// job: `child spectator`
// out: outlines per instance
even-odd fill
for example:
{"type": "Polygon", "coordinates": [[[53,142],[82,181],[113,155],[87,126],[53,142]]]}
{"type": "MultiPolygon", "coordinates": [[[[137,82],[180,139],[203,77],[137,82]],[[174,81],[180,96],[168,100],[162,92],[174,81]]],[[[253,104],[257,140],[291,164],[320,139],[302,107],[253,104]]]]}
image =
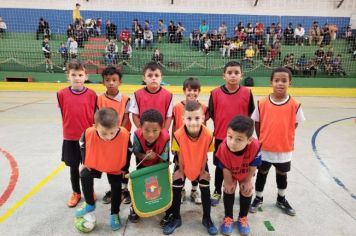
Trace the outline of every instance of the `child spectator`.
{"type": "Polygon", "coordinates": [[[97,18],[96,21],[96,27],[97,35],[100,36],[101,34],[102,20],[101,18],[97,18]]]}
{"type": "Polygon", "coordinates": [[[304,46],[304,40],[305,30],[302,26],[301,24],[298,24],[294,31],[294,36],[296,43],[295,45],[297,46],[298,45],[304,46]]]}
{"type": "Polygon", "coordinates": [[[106,36],[107,40],[116,39],[117,30],[117,26],[109,20],[108,20],[106,24],[106,36]]]}
{"type": "Polygon", "coordinates": [[[257,40],[256,47],[256,57],[261,56],[259,57],[263,57],[262,58],[266,56],[267,52],[266,48],[262,40],[257,40]]]}
{"type": "Polygon", "coordinates": [[[53,63],[51,58],[52,54],[49,44],[49,40],[48,37],[45,37],[43,42],[42,43],[42,51],[44,55],[45,59],[46,67],[46,72],[50,72],[53,73],[53,63]]]}
{"type": "Polygon", "coordinates": [[[210,38],[206,35],[207,36],[203,37],[203,42],[204,40],[203,47],[203,51],[204,51],[206,55],[208,55],[210,51],[210,49],[212,45],[210,38]]]}
{"type": "Polygon", "coordinates": [[[172,234],[174,230],[182,225],[182,221],[180,213],[181,195],[185,180],[187,178],[191,181],[195,181],[199,182],[202,195],[202,200],[203,212],[202,223],[210,235],[214,235],[218,233],[218,231],[211,219],[211,206],[209,182],[210,178],[207,167],[207,153],[214,151],[214,141],[212,132],[203,125],[205,117],[199,101],[192,101],[187,101],[184,108],[183,119],[184,126],[177,129],[174,133],[172,145],[172,151],[178,152],[178,164],[175,165],[173,177],[173,200],[171,208],[166,213],[166,215],[163,220],[166,223],[160,225],[164,226],[163,233],[166,235],[172,234]]]}
{"type": "Polygon", "coordinates": [[[70,178],[73,192],[70,199],[67,203],[68,207],[75,207],[81,199],[81,195],[79,173],[79,165],[81,161],[81,154],[78,140],[80,139],[81,135],[85,130],[93,125],[94,121],[94,115],[96,107],[96,103],[97,97],[95,92],[88,88],[84,87],[84,83],[88,78],[83,64],[77,60],[72,60],[67,66],[67,78],[72,86],[60,90],[57,94],[58,103],[61,110],[63,127],[62,161],[68,166],[70,167],[70,178]]]}
{"type": "Polygon", "coordinates": [[[324,57],[324,51],[322,46],[319,46],[318,50],[317,51],[316,50],[314,54],[315,56],[317,65],[321,65],[323,61],[324,57]]]}
{"type": "Polygon", "coordinates": [[[258,40],[259,40],[263,41],[264,37],[264,27],[263,23],[259,22],[256,22],[255,29],[256,42],[258,40]]]}
{"type": "Polygon", "coordinates": [[[6,32],[7,28],[6,24],[2,17],[0,15],[0,37],[3,38],[6,32]]]}
{"type": "Polygon", "coordinates": [[[121,47],[121,54],[123,59],[125,60],[129,60],[132,56],[132,49],[131,45],[127,42],[125,41],[121,47]]]}
{"type": "Polygon", "coordinates": [[[222,53],[222,54],[223,59],[226,55],[229,58],[231,54],[231,40],[229,39],[225,39],[224,41],[221,49],[222,53]]]}
{"type": "Polygon", "coordinates": [[[263,65],[267,67],[271,67],[272,65],[273,59],[271,50],[268,50],[267,54],[264,58],[263,56],[263,65]]]}
{"type": "Polygon", "coordinates": [[[142,48],[143,46],[143,30],[140,24],[137,24],[135,27],[135,49],[138,49],[140,45],[142,48]]]}
{"type": "Polygon", "coordinates": [[[153,39],[153,34],[151,30],[147,27],[145,27],[144,30],[143,35],[143,39],[141,45],[142,48],[144,49],[148,48],[152,49],[153,39]]]}
{"type": "MultiPolygon", "coordinates": [[[[110,107],[114,109],[118,114],[117,126],[125,127],[127,131],[131,132],[131,123],[129,117],[129,111],[130,99],[127,95],[123,94],[119,91],[119,87],[122,82],[122,74],[117,68],[112,66],[108,66],[103,70],[102,75],[103,83],[107,89],[105,93],[98,96],[97,105],[98,109],[110,107]]],[[[127,186],[128,182],[128,178],[122,178],[122,198],[124,204],[130,204],[131,200],[127,186]]],[[[103,203],[107,204],[111,202],[112,192],[108,190],[103,198],[103,203]]],[[[126,167],[129,167],[132,152],[128,150],[127,153],[127,160],[128,162],[126,167]]],[[[125,173],[128,173],[128,168],[124,169],[125,173]]]]}
{"type": "Polygon", "coordinates": [[[325,72],[329,75],[331,75],[333,71],[333,57],[327,56],[325,56],[324,62],[324,66],[325,72]]]}
{"type": "Polygon", "coordinates": [[[292,23],[289,23],[287,28],[285,28],[283,35],[284,33],[284,40],[286,45],[294,45],[294,31],[292,23]]]}
{"type": "Polygon", "coordinates": [[[333,74],[339,74],[341,76],[345,76],[347,75],[345,71],[342,66],[342,58],[341,54],[338,54],[334,60],[333,61],[333,65],[332,63],[333,69],[333,74]]]}
{"type": "Polygon", "coordinates": [[[254,51],[253,46],[251,42],[248,47],[245,51],[245,55],[244,60],[253,64],[254,64],[254,60],[253,59],[255,55],[255,49],[254,51]]]}
{"type": "Polygon", "coordinates": [[[49,40],[50,36],[50,28],[48,22],[46,21],[41,17],[39,21],[38,26],[36,33],[36,39],[39,40],[39,35],[42,35],[44,39],[46,36],[49,40]]]}
{"type": "Polygon", "coordinates": [[[169,22],[168,31],[168,35],[169,43],[173,43],[176,42],[175,34],[176,32],[176,26],[175,26],[173,21],[171,21],[169,22]]]}
{"type": "MultiPolygon", "coordinates": [[[[200,92],[201,85],[199,80],[195,78],[190,77],[184,81],[183,86],[183,91],[186,99],[174,105],[173,110],[173,122],[172,133],[173,133],[180,128],[184,126],[182,116],[183,118],[185,104],[190,101],[198,101],[198,97],[200,92]]],[[[197,190],[198,181],[192,181],[192,190],[190,196],[191,201],[197,204],[201,204],[201,199],[197,190]]],[[[200,102],[199,103],[204,114],[204,124],[208,118],[207,107],[200,102]]],[[[183,185],[182,192],[182,202],[184,202],[186,197],[184,186],[183,185]]],[[[176,165],[178,160],[178,154],[174,152],[174,160],[176,165]]]]}
{"type": "Polygon", "coordinates": [[[123,43],[128,42],[126,43],[131,44],[131,36],[129,31],[128,28],[124,28],[124,30],[120,32],[119,40],[123,43]]]}
{"type": "Polygon", "coordinates": [[[66,35],[67,33],[67,38],[74,37],[74,29],[72,25],[73,24],[69,24],[67,28],[66,35]]]}
{"type": "Polygon", "coordinates": [[[219,161],[219,167],[223,170],[224,182],[224,193],[223,197],[224,201],[225,216],[221,228],[221,233],[225,235],[231,235],[234,221],[233,210],[236,187],[239,183],[239,196],[240,210],[237,223],[239,233],[243,235],[248,235],[250,231],[247,217],[253,194],[253,180],[256,170],[256,166],[260,165],[261,161],[259,153],[260,146],[257,139],[252,137],[254,130],[254,123],[251,118],[242,116],[236,116],[230,121],[227,131],[227,136],[224,140],[222,145],[220,145],[216,155],[219,161]]]}
{"type": "Polygon", "coordinates": [[[115,64],[117,63],[118,55],[118,47],[115,43],[115,40],[113,39],[111,39],[109,43],[107,45],[105,49],[105,61],[107,65],[115,64]]]}
{"type": "Polygon", "coordinates": [[[175,37],[176,39],[176,43],[181,43],[183,39],[183,34],[185,31],[185,29],[182,23],[180,22],[178,22],[176,29],[175,37]]]}
{"type": "MultiPolygon", "coordinates": [[[[227,127],[232,118],[237,115],[250,116],[254,109],[254,102],[252,93],[250,89],[239,85],[240,81],[243,76],[241,65],[235,61],[229,61],[224,68],[224,75],[225,84],[211,91],[208,108],[209,116],[213,121],[214,125],[215,149],[217,151],[219,146],[226,137],[227,127]],[[228,108],[234,108],[232,109],[226,109],[228,108]]],[[[215,173],[215,180],[214,184],[215,188],[214,192],[211,198],[212,204],[214,207],[219,203],[221,196],[221,191],[223,179],[223,173],[221,169],[217,167],[218,161],[216,156],[216,152],[214,152],[214,165],[216,166],[215,173]]]]}
{"type": "Polygon", "coordinates": [[[200,50],[199,45],[200,47],[200,35],[199,30],[195,29],[190,33],[189,39],[189,43],[190,49],[193,49],[193,47],[198,48],[196,49],[200,50]]]}
{"type": "Polygon", "coordinates": [[[135,125],[138,129],[140,126],[140,118],[145,110],[149,109],[155,109],[160,112],[163,118],[163,128],[168,130],[170,127],[172,119],[172,110],[173,106],[172,103],[173,95],[168,91],[160,86],[162,79],[162,68],[158,63],[154,62],[150,62],[145,65],[143,72],[143,80],[147,86],[134,92],[134,94],[129,111],[133,114],[132,118],[135,125]]]}
{"type": "Polygon", "coordinates": [[[70,38],[69,39],[69,53],[71,58],[73,59],[77,58],[78,54],[78,44],[76,40],[74,40],[76,39],[72,37],[70,38]]]}
{"type": "Polygon", "coordinates": [[[162,65],[163,64],[163,60],[164,56],[161,52],[159,48],[156,48],[154,51],[153,55],[152,56],[151,60],[162,65]]]}
{"type": "Polygon", "coordinates": [[[285,68],[277,68],[273,70],[270,81],[273,89],[272,94],[258,101],[258,105],[251,117],[255,120],[255,128],[261,147],[262,164],[258,168],[258,170],[255,187],[256,191],[256,196],[250,208],[250,213],[256,213],[258,208],[263,204],[263,191],[269,170],[272,165],[276,168],[276,180],[278,191],[278,195],[276,205],[289,215],[293,216],[297,213],[290,205],[285,197],[287,185],[287,173],[290,171],[292,155],[294,148],[295,129],[299,123],[305,120],[303,112],[301,108],[301,104],[288,94],[288,88],[291,84],[292,78],[291,72],[285,68]]]}
{"type": "Polygon", "coordinates": [[[78,21],[82,19],[80,12],[80,7],[82,6],[78,3],[76,3],[75,8],[72,13],[72,17],[73,21],[74,22],[78,21]]]}
{"type": "MultiPolygon", "coordinates": [[[[169,147],[170,137],[167,129],[164,128],[164,121],[162,116],[160,112],[156,110],[152,109],[146,109],[140,117],[140,124],[138,129],[134,132],[133,151],[136,157],[136,162],[141,164],[136,168],[138,169],[154,165],[164,161],[169,161],[169,147]]],[[[129,215],[128,220],[133,223],[137,223],[139,220],[139,216],[135,212],[132,206],[131,206],[129,215]]]]}
{"type": "Polygon", "coordinates": [[[161,42],[163,37],[165,37],[167,33],[167,27],[165,23],[164,25],[164,22],[161,18],[158,23],[157,35],[158,37],[158,42],[161,42]]]}
{"type": "Polygon", "coordinates": [[[218,29],[218,33],[220,37],[221,40],[225,40],[227,33],[227,27],[225,22],[222,22],[218,29]]]}
{"type": "Polygon", "coordinates": [[[68,49],[66,48],[64,43],[62,42],[60,45],[60,47],[58,51],[60,54],[63,61],[63,69],[65,72],[66,68],[66,67],[68,59],[68,49]]]}
{"type": "Polygon", "coordinates": [[[95,113],[95,123],[94,127],[87,128],[82,135],[80,142],[83,164],[83,168],[80,173],[80,177],[82,185],[85,201],[80,208],[76,210],[75,215],[77,217],[81,217],[90,212],[93,212],[96,208],[94,196],[94,178],[101,178],[102,172],[106,173],[111,187],[112,196],[110,220],[111,229],[115,231],[120,229],[122,226],[121,220],[119,215],[121,200],[121,195],[122,177],[125,172],[125,167],[130,163],[127,159],[127,151],[130,146],[130,133],[124,128],[118,126],[119,114],[112,108],[102,108],[95,113]]]}

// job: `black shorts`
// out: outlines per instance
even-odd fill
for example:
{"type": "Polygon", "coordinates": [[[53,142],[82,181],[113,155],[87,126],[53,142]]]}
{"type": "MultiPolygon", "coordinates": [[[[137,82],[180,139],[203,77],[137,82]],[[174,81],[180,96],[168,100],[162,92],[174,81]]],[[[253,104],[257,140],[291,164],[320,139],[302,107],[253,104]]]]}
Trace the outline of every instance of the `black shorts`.
{"type": "Polygon", "coordinates": [[[51,54],[49,53],[44,53],[45,58],[47,59],[51,59],[51,54]]]}
{"type": "Polygon", "coordinates": [[[258,170],[263,171],[269,171],[270,167],[271,169],[272,164],[276,169],[277,170],[281,172],[285,172],[285,173],[290,171],[291,167],[291,161],[282,163],[273,163],[266,161],[262,161],[262,163],[258,168],[258,170]]]}
{"type": "Polygon", "coordinates": [[[220,161],[218,159],[215,155],[218,150],[218,148],[222,142],[224,140],[215,139],[214,148],[213,159],[213,163],[216,167],[218,165],[220,161]]]}
{"type": "MultiPolygon", "coordinates": [[[[99,171],[94,169],[90,169],[84,168],[80,173],[80,175],[81,177],[88,176],[88,175],[93,178],[97,178],[100,179],[102,175],[102,172],[99,171]]],[[[121,183],[122,181],[122,174],[116,175],[111,174],[107,174],[107,177],[110,184],[115,183],[121,183]]]]}
{"type": "Polygon", "coordinates": [[[80,149],[79,142],[80,141],[64,140],[63,139],[62,150],[62,158],[61,160],[68,166],[75,167],[79,167],[80,163],[82,162],[80,149]]]}

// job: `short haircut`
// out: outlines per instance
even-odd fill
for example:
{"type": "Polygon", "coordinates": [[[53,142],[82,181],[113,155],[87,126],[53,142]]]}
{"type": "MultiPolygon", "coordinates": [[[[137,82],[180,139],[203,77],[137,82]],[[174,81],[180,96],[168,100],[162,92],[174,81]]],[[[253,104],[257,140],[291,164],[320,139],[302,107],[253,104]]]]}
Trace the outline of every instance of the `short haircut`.
{"type": "Polygon", "coordinates": [[[119,77],[120,82],[122,79],[122,74],[119,69],[113,66],[107,66],[103,71],[101,75],[102,75],[103,81],[105,78],[103,77],[110,75],[112,75],[117,74],[119,77]]]}
{"type": "Polygon", "coordinates": [[[117,126],[118,124],[119,115],[118,114],[116,110],[112,108],[101,108],[96,112],[94,118],[96,126],[97,125],[99,124],[104,127],[109,129],[117,126]]]}
{"type": "Polygon", "coordinates": [[[187,101],[187,103],[185,105],[185,111],[187,111],[191,112],[196,111],[200,109],[201,109],[201,104],[197,101],[187,101]]]}
{"type": "Polygon", "coordinates": [[[189,78],[184,81],[183,84],[183,90],[187,89],[188,88],[194,89],[198,89],[200,92],[201,86],[200,82],[198,78],[189,77],[189,78]]]}
{"type": "Polygon", "coordinates": [[[163,124],[163,118],[160,112],[154,109],[149,109],[145,111],[144,111],[141,116],[140,119],[140,123],[141,127],[145,122],[149,122],[158,123],[162,128],[163,124]]]}
{"type": "Polygon", "coordinates": [[[282,72],[287,73],[290,81],[292,81],[292,73],[288,68],[284,67],[277,67],[279,68],[275,68],[272,72],[270,79],[270,81],[272,81],[275,73],[282,72]]]}
{"type": "Polygon", "coordinates": [[[229,61],[229,62],[225,64],[224,69],[224,73],[225,73],[228,67],[236,67],[234,66],[240,67],[241,72],[242,71],[242,67],[240,63],[236,61],[229,61]]]}
{"type": "Polygon", "coordinates": [[[153,71],[158,70],[160,70],[161,74],[162,72],[162,66],[156,62],[150,62],[146,64],[143,70],[143,75],[145,74],[148,69],[153,71]]]}
{"type": "Polygon", "coordinates": [[[84,63],[77,59],[72,59],[67,65],[67,72],[69,72],[69,70],[84,70],[85,72],[85,68],[84,63]]]}
{"type": "Polygon", "coordinates": [[[248,138],[252,137],[254,130],[254,122],[250,117],[244,116],[235,116],[230,122],[228,126],[228,128],[229,128],[234,131],[237,132],[245,134],[247,137],[248,138]]]}

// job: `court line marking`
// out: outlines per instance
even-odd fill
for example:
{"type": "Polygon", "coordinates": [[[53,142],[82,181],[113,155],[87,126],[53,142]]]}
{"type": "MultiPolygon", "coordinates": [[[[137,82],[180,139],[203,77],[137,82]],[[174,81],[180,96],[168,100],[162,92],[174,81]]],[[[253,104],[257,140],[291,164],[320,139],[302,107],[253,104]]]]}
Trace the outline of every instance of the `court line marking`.
{"type": "Polygon", "coordinates": [[[19,173],[18,166],[16,160],[10,153],[5,150],[1,148],[0,147],[0,152],[4,155],[7,160],[9,161],[11,170],[11,174],[9,182],[5,190],[1,196],[0,197],[0,207],[6,202],[11,195],[16,185],[18,179],[19,173]]]}
{"type": "Polygon", "coordinates": [[[46,100],[47,99],[38,99],[38,100],[26,103],[24,103],[14,106],[0,110],[0,112],[5,112],[9,110],[15,109],[21,107],[33,104],[46,100]]]}
{"type": "Polygon", "coordinates": [[[65,164],[63,163],[60,165],[52,172],[39,183],[33,188],[19,201],[11,206],[9,210],[7,210],[4,214],[0,216],[0,224],[6,220],[9,217],[20,207],[30,198],[36,193],[54,177],[65,167],[65,164]]]}
{"type": "Polygon", "coordinates": [[[321,155],[318,152],[316,144],[316,140],[318,135],[322,130],[330,125],[335,124],[335,123],[350,119],[356,119],[356,117],[346,117],[348,118],[344,118],[333,121],[326,124],[318,128],[314,133],[311,140],[312,148],[313,151],[316,157],[319,161],[322,166],[327,170],[327,172],[339,187],[340,187],[345,191],[351,196],[353,200],[356,200],[356,195],[352,193],[350,189],[348,189],[345,185],[340,179],[333,175],[332,176],[331,170],[330,170],[322,159],[321,155]]]}

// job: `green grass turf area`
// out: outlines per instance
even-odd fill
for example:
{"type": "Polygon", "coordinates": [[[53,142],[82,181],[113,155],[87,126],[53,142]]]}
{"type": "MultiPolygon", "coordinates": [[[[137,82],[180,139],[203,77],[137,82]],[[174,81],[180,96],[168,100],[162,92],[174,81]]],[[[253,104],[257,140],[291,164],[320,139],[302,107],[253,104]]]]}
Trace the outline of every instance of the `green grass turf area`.
{"type": "MultiPolygon", "coordinates": [[[[27,33],[8,33],[5,38],[0,39],[0,80],[7,76],[32,76],[35,81],[53,81],[64,80],[65,76],[63,74],[60,54],[54,53],[52,57],[55,67],[55,73],[51,74],[41,73],[45,71],[44,58],[41,49],[43,41],[35,39],[35,33],[31,34],[27,33]]],[[[201,79],[203,85],[218,85],[223,83],[222,78],[223,66],[230,60],[234,60],[241,61],[241,57],[233,59],[222,58],[219,50],[212,51],[208,56],[203,53],[189,48],[188,41],[186,37],[182,43],[178,44],[171,44],[166,42],[160,43],[156,43],[153,47],[159,47],[164,55],[164,81],[173,85],[181,85],[184,80],[189,76],[195,76],[201,79]]],[[[348,46],[346,41],[342,39],[338,39],[333,44],[334,50],[334,54],[342,54],[344,68],[349,75],[345,78],[341,78],[338,76],[329,76],[319,70],[316,78],[298,76],[293,79],[294,86],[301,87],[356,87],[356,61],[351,60],[351,53],[348,53],[348,46]]],[[[127,65],[122,65],[124,76],[124,82],[130,84],[141,84],[141,72],[143,67],[151,58],[152,50],[134,50],[132,58],[127,65]]],[[[244,77],[251,76],[255,79],[255,86],[269,86],[269,77],[272,69],[264,67],[260,58],[256,58],[254,65],[249,67],[243,64],[245,74],[244,77]]],[[[319,46],[287,46],[283,45],[281,60],[287,53],[294,53],[296,60],[303,54],[308,58],[312,57],[319,46]]],[[[65,35],[53,35],[50,44],[52,51],[57,51],[61,43],[66,41],[65,35]]],[[[78,57],[83,60],[92,60],[99,61],[104,65],[104,59],[101,55],[97,57],[78,57]]],[[[97,52],[104,53],[104,50],[88,49],[79,49],[79,53],[88,52],[97,52]]],[[[97,82],[101,80],[100,75],[90,75],[90,80],[97,82]]],[[[281,61],[277,60],[273,63],[272,67],[276,67],[280,65],[281,61]]],[[[92,44],[107,44],[104,42],[85,42],[92,44]]],[[[329,48],[325,47],[325,51],[329,48]]]]}

